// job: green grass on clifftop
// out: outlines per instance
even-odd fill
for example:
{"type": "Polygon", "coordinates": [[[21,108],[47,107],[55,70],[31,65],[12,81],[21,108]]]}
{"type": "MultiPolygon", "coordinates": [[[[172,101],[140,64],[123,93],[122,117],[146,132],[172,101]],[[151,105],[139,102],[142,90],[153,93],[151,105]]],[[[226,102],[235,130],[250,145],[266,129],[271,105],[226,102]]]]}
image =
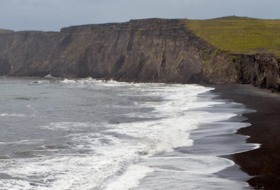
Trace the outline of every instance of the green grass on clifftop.
{"type": "Polygon", "coordinates": [[[14,32],[12,30],[0,29],[0,34],[5,33],[9,33],[14,32]]]}
{"type": "Polygon", "coordinates": [[[225,17],[216,19],[204,20],[185,20],[186,25],[190,29],[198,36],[202,38],[213,45],[223,50],[229,51],[233,53],[243,53],[247,54],[260,53],[273,53],[279,56],[280,54],[280,20],[267,20],[255,19],[244,17],[237,17],[234,16],[230,17],[225,17]]]}

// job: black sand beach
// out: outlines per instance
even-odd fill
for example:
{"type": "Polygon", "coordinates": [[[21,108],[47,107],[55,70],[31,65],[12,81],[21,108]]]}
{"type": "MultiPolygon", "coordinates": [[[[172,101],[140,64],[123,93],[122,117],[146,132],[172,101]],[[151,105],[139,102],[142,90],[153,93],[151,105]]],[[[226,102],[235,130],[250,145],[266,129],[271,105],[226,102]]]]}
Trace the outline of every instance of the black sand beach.
{"type": "Polygon", "coordinates": [[[253,124],[250,126],[239,130],[237,133],[251,137],[246,142],[253,143],[257,143],[261,144],[261,148],[243,153],[233,154],[232,159],[240,166],[242,170],[249,174],[252,178],[248,181],[251,186],[256,189],[263,189],[272,190],[279,189],[280,183],[280,95],[269,91],[256,88],[249,85],[221,85],[219,86],[215,86],[215,93],[219,94],[221,98],[230,99],[236,102],[244,104],[248,108],[256,110],[256,112],[248,113],[244,115],[249,120],[245,121],[253,124]]]}

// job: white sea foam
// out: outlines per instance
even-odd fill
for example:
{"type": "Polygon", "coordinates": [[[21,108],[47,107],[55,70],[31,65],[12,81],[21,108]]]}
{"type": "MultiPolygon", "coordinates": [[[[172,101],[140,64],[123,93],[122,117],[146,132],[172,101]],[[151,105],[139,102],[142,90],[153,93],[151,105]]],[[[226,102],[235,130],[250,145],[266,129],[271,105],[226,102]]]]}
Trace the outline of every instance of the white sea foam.
{"type": "Polygon", "coordinates": [[[93,88],[100,87],[104,88],[117,87],[141,87],[145,86],[150,87],[161,85],[165,85],[160,83],[156,84],[137,83],[119,82],[112,80],[99,80],[95,79],[88,77],[90,78],[78,79],[68,79],[60,80],[59,82],[64,85],[67,85],[68,87],[77,88],[90,88],[95,87],[93,88]]]}
{"type": "Polygon", "coordinates": [[[60,82],[63,84],[76,84],[77,82],[78,81],[67,79],[65,79],[60,82]]]}
{"type": "Polygon", "coordinates": [[[154,171],[154,170],[149,167],[147,167],[140,165],[135,165],[137,164],[129,166],[126,172],[115,180],[114,181],[114,177],[110,183],[106,186],[105,190],[123,190],[130,189],[139,185],[139,180],[145,177],[147,173],[150,173],[154,171]]]}
{"type": "Polygon", "coordinates": [[[32,84],[39,84],[37,85],[44,84],[49,84],[49,81],[47,80],[36,80],[38,81],[33,81],[32,84]]]}
{"type": "Polygon", "coordinates": [[[166,171],[178,173],[199,174],[212,174],[220,171],[224,169],[226,168],[224,167],[229,167],[234,165],[234,162],[227,159],[209,155],[194,155],[186,154],[188,155],[183,155],[180,157],[175,156],[173,157],[155,157],[149,158],[149,160],[145,162],[146,167],[147,166],[151,166],[157,171],[166,171]],[[165,167],[168,166],[170,167],[165,167]]]}
{"type": "Polygon", "coordinates": [[[55,79],[55,77],[54,77],[50,74],[46,74],[48,75],[44,76],[44,78],[51,79],[55,79]]]}
{"type": "Polygon", "coordinates": [[[23,114],[9,113],[2,113],[1,112],[0,117],[24,117],[27,115],[23,114]]]}
{"type": "Polygon", "coordinates": [[[0,146],[1,144],[4,145],[19,144],[21,145],[24,144],[34,144],[40,141],[43,141],[43,139],[38,139],[34,140],[22,140],[18,141],[6,142],[1,142],[0,140],[0,146]]]}
{"type": "MultiPolygon", "coordinates": [[[[67,133],[63,138],[68,138],[67,147],[72,150],[59,152],[52,155],[33,158],[11,159],[0,162],[0,171],[12,177],[8,179],[1,179],[0,186],[4,190],[12,189],[33,190],[44,190],[51,189],[58,190],[69,189],[73,190],[78,189],[104,189],[111,190],[116,189],[125,190],[137,187],[142,179],[152,173],[160,172],[164,175],[171,172],[183,174],[189,177],[193,174],[196,179],[205,180],[211,174],[233,165],[231,161],[211,155],[211,156],[186,155],[179,157],[157,157],[163,153],[171,153],[178,147],[192,146],[194,140],[190,138],[191,132],[202,124],[226,120],[237,115],[239,113],[212,113],[208,111],[198,111],[200,109],[224,103],[211,100],[199,101],[198,95],[213,89],[195,85],[178,85],[121,83],[113,81],[100,81],[89,78],[78,80],[66,79],[59,81],[61,85],[71,88],[105,88],[125,87],[123,91],[119,91],[115,96],[126,97],[146,97],[155,98],[159,101],[135,101],[131,106],[139,108],[153,108],[149,115],[141,111],[124,114],[128,118],[148,118],[150,119],[117,124],[101,123],[60,121],[47,124],[39,127],[45,130],[67,133]],[[168,165],[174,167],[166,167],[168,165]]],[[[223,179],[211,177],[209,183],[217,183],[223,179]]],[[[44,146],[45,150],[49,146],[44,146]]]]}

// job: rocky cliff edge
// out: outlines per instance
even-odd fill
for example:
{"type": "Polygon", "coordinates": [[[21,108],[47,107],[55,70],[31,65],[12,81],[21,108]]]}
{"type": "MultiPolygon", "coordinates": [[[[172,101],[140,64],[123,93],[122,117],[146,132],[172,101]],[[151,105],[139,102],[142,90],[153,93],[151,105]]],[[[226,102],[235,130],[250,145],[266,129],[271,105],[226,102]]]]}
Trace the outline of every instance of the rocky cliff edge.
{"type": "Polygon", "coordinates": [[[136,82],[155,82],[178,83],[211,83],[216,84],[223,83],[250,83],[257,86],[276,90],[280,91],[279,59],[271,54],[255,54],[251,55],[241,54],[234,54],[220,50],[194,34],[182,20],[172,19],[147,19],[143,20],[134,20],[124,23],[119,23],[77,26],[62,28],[60,32],[48,32],[26,31],[19,32],[7,31],[0,32],[0,75],[17,76],[44,76],[49,74],[56,77],[87,77],[136,82]]]}

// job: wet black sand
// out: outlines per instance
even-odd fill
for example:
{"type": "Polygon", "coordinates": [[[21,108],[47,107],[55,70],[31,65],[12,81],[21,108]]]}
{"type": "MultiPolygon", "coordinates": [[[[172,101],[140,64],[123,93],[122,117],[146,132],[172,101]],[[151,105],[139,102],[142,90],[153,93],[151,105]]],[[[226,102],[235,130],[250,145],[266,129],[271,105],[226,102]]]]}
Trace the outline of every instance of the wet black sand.
{"type": "Polygon", "coordinates": [[[246,142],[253,143],[258,143],[262,146],[258,149],[242,153],[232,155],[232,159],[240,166],[242,170],[249,174],[252,178],[248,181],[250,185],[256,189],[264,189],[273,190],[280,189],[280,94],[274,93],[269,91],[256,88],[249,85],[221,85],[215,87],[214,93],[218,94],[221,98],[233,100],[233,101],[244,104],[248,108],[256,110],[256,112],[243,114],[247,118],[248,118],[246,122],[253,124],[248,127],[240,129],[237,133],[251,137],[246,142]]]}

